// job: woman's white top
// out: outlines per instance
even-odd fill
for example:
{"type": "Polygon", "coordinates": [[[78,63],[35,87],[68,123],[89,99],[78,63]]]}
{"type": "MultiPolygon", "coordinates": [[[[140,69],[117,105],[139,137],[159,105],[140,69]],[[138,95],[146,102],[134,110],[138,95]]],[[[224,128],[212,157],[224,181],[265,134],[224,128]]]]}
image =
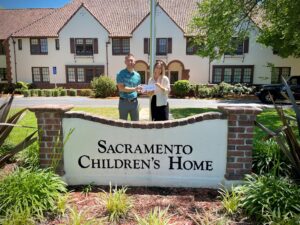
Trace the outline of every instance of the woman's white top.
{"type": "Polygon", "coordinates": [[[159,83],[167,90],[162,90],[162,89],[156,86],[155,92],[154,93],[156,96],[156,106],[163,106],[167,105],[168,101],[168,95],[170,91],[170,82],[168,77],[164,75],[162,76],[160,76],[157,81],[152,77],[151,79],[150,77],[148,84],[151,85],[151,84],[155,85],[155,83],[159,83]]]}

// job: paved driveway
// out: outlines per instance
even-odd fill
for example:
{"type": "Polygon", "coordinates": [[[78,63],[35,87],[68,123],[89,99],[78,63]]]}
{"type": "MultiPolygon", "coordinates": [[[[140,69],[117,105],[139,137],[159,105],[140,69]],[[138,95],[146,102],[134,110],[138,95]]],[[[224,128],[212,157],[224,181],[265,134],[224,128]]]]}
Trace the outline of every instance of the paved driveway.
{"type": "MultiPolygon", "coordinates": [[[[85,97],[68,97],[70,96],[62,97],[29,97],[25,98],[22,96],[16,96],[13,103],[13,107],[25,107],[46,104],[56,104],[60,105],[69,104],[79,107],[118,107],[118,98],[104,99],[97,99],[85,97]]],[[[169,103],[171,108],[185,108],[189,107],[198,108],[216,108],[220,105],[257,106],[260,107],[271,107],[262,104],[257,100],[224,100],[190,99],[174,99],[170,98],[169,103]]],[[[139,98],[139,102],[142,108],[144,107],[149,108],[149,98],[139,98]]],[[[1,97],[0,102],[1,102],[5,99],[1,97]]]]}

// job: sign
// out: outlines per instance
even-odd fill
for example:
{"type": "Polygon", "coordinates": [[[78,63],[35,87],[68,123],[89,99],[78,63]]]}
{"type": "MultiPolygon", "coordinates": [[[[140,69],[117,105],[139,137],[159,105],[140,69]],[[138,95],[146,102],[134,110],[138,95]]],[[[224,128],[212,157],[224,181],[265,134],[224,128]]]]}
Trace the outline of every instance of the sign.
{"type": "Polygon", "coordinates": [[[52,67],[53,71],[53,75],[56,75],[57,73],[57,68],[56,67],[52,67]]]}
{"type": "Polygon", "coordinates": [[[227,158],[227,120],[216,119],[214,120],[207,120],[170,128],[154,129],[127,128],[112,126],[76,118],[63,118],[63,133],[66,135],[70,129],[75,128],[64,148],[64,167],[65,173],[64,177],[67,183],[73,185],[94,183],[98,185],[107,185],[110,183],[119,185],[138,186],[201,187],[217,187],[224,179],[227,158]]]}

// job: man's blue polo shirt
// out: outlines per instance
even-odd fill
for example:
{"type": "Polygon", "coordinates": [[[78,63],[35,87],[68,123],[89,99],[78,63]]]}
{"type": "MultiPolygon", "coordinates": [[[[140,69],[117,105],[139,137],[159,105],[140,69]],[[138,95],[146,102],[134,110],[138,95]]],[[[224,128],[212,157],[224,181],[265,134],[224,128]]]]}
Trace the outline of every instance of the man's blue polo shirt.
{"type": "MultiPolygon", "coordinates": [[[[118,84],[124,84],[125,87],[135,87],[141,84],[141,79],[139,73],[135,71],[131,72],[130,72],[126,69],[122,69],[117,75],[117,76],[116,80],[118,84]]],[[[121,98],[132,99],[137,97],[137,92],[135,91],[133,92],[119,92],[121,98]]]]}

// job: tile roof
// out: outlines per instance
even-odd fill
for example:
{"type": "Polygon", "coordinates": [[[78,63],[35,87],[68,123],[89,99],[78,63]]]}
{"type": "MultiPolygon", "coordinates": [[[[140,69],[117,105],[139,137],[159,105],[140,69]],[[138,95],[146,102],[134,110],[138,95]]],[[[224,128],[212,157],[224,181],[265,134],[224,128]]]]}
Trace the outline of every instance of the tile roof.
{"type": "Polygon", "coordinates": [[[55,9],[19,9],[15,10],[7,9],[0,9],[0,39],[6,39],[14,32],[26,26],[43,17],[44,17],[53,11],[55,9]]]}
{"type": "MultiPolygon", "coordinates": [[[[74,14],[82,5],[107,29],[111,36],[131,36],[132,32],[141,22],[145,17],[149,15],[150,5],[149,0],[75,0],[61,8],[53,10],[53,11],[43,18],[39,19],[35,22],[14,33],[13,36],[20,37],[40,36],[53,37],[58,36],[59,32],[67,22],[71,19],[74,14]]],[[[196,3],[200,0],[158,0],[158,3],[162,8],[179,27],[186,33],[188,32],[188,23],[192,16],[192,12],[196,9],[196,3]]]]}

